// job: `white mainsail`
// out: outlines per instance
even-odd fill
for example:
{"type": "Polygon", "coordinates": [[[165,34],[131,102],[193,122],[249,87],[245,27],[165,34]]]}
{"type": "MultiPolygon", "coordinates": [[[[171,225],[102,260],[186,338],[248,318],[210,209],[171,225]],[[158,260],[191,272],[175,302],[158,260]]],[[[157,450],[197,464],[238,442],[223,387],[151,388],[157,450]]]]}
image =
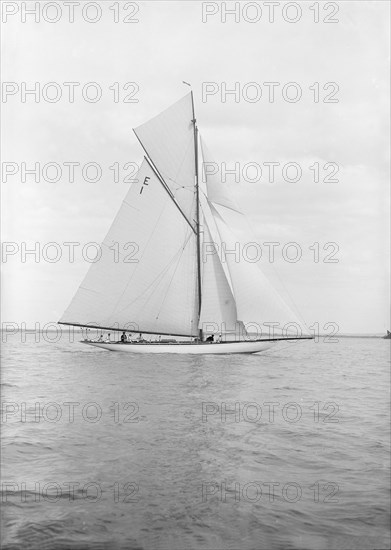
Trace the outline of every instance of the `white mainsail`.
{"type": "Polygon", "coordinates": [[[190,223],[195,227],[196,209],[195,180],[195,153],[192,94],[190,93],[158,115],[142,125],[134,129],[135,133],[177,202],[190,223]]]}
{"type": "Polygon", "coordinates": [[[101,246],[103,256],[96,263],[92,264],[84,280],[60,322],[78,325],[91,325],[107,328],[127,328],[150,333],[196,336],[198,332],[198,324],[196,272],[196,241],[195,234],[148,163],[144,161],[137,175],[137,180],[129,190],[111,227],[101,246]],[[115,262],[115,249],[122,252],[115,262]],[[127,257],[135,246],[136,251],[131,258],[127,257]],[[135,245],[125,246],[129,242],[135,245]]]}

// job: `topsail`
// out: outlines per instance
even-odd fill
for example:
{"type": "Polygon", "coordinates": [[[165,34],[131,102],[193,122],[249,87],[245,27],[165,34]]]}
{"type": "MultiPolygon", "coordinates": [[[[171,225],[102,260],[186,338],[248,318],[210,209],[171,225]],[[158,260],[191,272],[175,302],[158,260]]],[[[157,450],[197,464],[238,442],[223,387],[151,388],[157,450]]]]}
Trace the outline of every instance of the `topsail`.
{"type": "Polygon", "coordinates": [[[159,173],[188,220],[195,228],[196,207],[195,184],[195,151],[192,100],[190,93],[163,112],[144,124],[133,130],[140,141],[145,151],[154,164],[159,173]]]}

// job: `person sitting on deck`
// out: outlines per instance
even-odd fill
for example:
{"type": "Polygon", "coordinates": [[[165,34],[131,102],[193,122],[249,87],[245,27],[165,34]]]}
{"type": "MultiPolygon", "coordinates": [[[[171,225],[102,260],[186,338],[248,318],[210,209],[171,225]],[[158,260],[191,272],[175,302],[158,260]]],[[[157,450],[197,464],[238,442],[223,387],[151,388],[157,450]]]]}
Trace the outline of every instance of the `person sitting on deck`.
{"type": "Polygon", "coordinates": [[[206,338],[206,342],[214,342],[214,336],[213,334],[211,335],[210,336],[206,338]]]}
{"type": "Polygon", "coordinates": [[[138,342],[144,342],[144,338],[142,337],[142,333],[140,333],[138,339],[137,338],[138,342]]]}
{"type": "Polygon", "coordinates": [[[125,342],[127,341],[127,337],[125,331],[124,331],[121,336],[121,342],[125,342]]]}

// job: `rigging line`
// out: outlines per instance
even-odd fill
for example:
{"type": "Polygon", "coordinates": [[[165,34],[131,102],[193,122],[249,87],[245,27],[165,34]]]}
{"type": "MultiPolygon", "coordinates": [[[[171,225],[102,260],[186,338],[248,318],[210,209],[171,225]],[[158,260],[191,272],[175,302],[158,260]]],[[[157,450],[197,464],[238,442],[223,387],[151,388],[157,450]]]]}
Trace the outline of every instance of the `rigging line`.
{"type": "Polygon", "coordinates": [[[171,190],[168,187],[166,183],[160,173],[155,166],[151,159],[147,156],[144,157],[148,163],[150,167],[153,171],[159,180],[163,187],[167,192],[178,209],[182,215],[193,231],[195,234],[196,232],[194,228],[190,222],[180,206],[171,190]]]}
{"type": "MultiPolygon", "coordinates": [[[[295,314],[306,329],[308,328],[302,316],[290,294],[279,274],[274,265],[271,265],[271,270],[278,279],[286,293],[289,298],[290,304],[286,304],[293,312],[295,314]]],[[[255,237],[256,234],[249,219],[240,211],[235,211],[242,215],[246,222],[250,230],[255,237]]],[[[276,289],[274,289],[283,302],[285,303],[284,299],[276,289]]],[[[262,273],[267,280],[269,280],[269,278],[264,272],[261,268],[262,273]]],[[[220,217],[221,218],[220,214],[217,212],[220,217]]]]}
{"type": "MultiPolygon", "coordinates": [[[[185,189],[194,193],[194,183],[190,185],[182,185],[177,181],[178,175],[182,167],[188,152],[189,148],[191,145],[193,136],[191,136],[190,140],[184,155],[177,172],[176,179],[174,179],[170,177],[166,174],[164,176],[167,180],[169,180],[176,186],[177,190],[181,189],[185,189]]],[[[175,198],[174,194],[173,195],[175,198]]]]}
{"type": "Polygon", "coordinates": [[[144,251],[141,256],[140,261],[136,265],[123,291],[112,310],[111,316],[115,312],[117,307],[119,303],[122,299],[130,284],[137,271],[137,267],[141,266],[141,262],[148,248],[150,242],[164,213],[168,203],[166,203],[162,209],[159,215],[153,228],[152,229],[144,248],[144,251]]]}
{"type": "MultiPolygon", "coordinates": [[[[126,303],[126,305],[121,309],[116,312],[120,313],[136,302],[150,290],[154,285],[158,286],[168,271],[171,265],[180,252],[179,250],[159,274],[155,278],[144,290],[144,291],[131,301],[126,303]]],[[[153,292],[151,292],[144,305],[146,305],[152,296],[153,292]]]]}
{"type": "Polygon", "coordinates": [[[129,305],[135,303],[139,297],[143,295],[151,288],[155,285],[155,289],[150,293],[145,303],[145,306],[149,302],[152,296],[157,289],[159,284],[160,284],[164,277],[168,272],[170,268],[175,262],[178,256],[178,263],[183,253],[184,248],[190,240],[191,234],[190,232],[187,237],[184,245],[182,244],[179,249],[169,261],[166,266],[160,274],[158,274],[154,281],[152,281],[150,285],[144,290],[142,294],[133,300],[129,305]]]}
{"type": "MultiPolygon", "coordinates": [[[[178,180],[178,176],[177,175],[175,179],[171,177],[166,174],[162,174],[162,178],[165,178],[165,180],[169,180],[176,188],[176,192],[177,191],[181,189],[184,189],[189,192],[194,193],[194,183],[188,185],[184,185],[180,184],[178,180]]],[[[179,174],[181,168],[185,160],[188,149],[187,149],[179,168],[177,174],[179,174]]],[[[188,148],[192,144],[190,140],[188,148]]],[[[174,198],[175,198],[175,194],[171,192],[174,198]]]]}
{"type": "Polygon", "coordinates": [[[175,195],[179,190],[183,190],[188,192],[189,193],[194,194],[194,184],[192,185],[182,185],[177,182],[177,181],[166,175],[164,177],[172,183],[172,185],[174,185],[176,186],[175,190],[175,194],[173,193],[172,193],[174,198],[176,198],[176,195],[175,195]]]}
{"type": "MultiPolygon", "coordinates": [[[[196,121],[194,100],[193,91],[191,91],[191,97],[193,120],[192,118],[194,137],[194,156],[195,166],[194,166],[196,206],[196,224],[197,230],[196,234],[197,252],[197,266],[198,300],[198,314],[197,321],[199,327],[201,314],[202,300],[202,291],[201,268],[201,248],[200,225],[200,207],[199,184],[199,168],[198,164],[199,162],[198,139],[198,129],[196,121]]],[[[202,341],[202,329],[199,329],[199,336],[202,341]]]]}
{"type": "MultiPolygon", "coordinates": [[[[300,311],[297,306],[284,282],[279,273],[275,265],[271,262],[269,262],[270,266],[270,270],[271,270],[274,276],[276,276],[289,299],[290,304],[286,304],[293,312],[297,317],[302,324],[305,329],[308,329],[307,325],[300,311]]],[[[247,217],[245,217],[247,223],[250,229],[254,236],[257,236],[253,229],[252,225],[247,217]]],[[[283,301],[284,303],[285,301],[284,299],[276,289],[275,290],[283,301]]],[[[263,275],[269,280],[269,278],[264,272],[264,270],[262,270],[263,275]]]]}
{"type": "MultiPolygon", "coordinates": [[[[179,253],[181,255],[181,249],[183,245],[181,245],[181,248],[175,253],[173,257],[163,269],[160,273],[158,273],[153,281],[148,285],[146,289],[133,300],[129,302],[121,309],[116,312],[120,313],[133,304],[142,296],[154,285],[160,283],[160,282],[166,274],[169,269],[171,265],[175,260],[179,253]]],[[[190,231],[186,240],[185,247],[190,238],[191,234],[190,231]]],[[[147,300],[151,299],[152,293],[147,300]]],[[[155,231],[156,225],[153,231],[155,231]]],[[[152,233],[151,235],[150,239],[152,237],[152,233]]],[[[130,277],[132,278],[134,274],[130,277]]],[[[150,238],[148,241],[149,242],[150,238]]]]}
{"type": "Polygon", "coordinates": [[[193,134],[188,141],[188,144],[181,162],[176,174],[176,178],[178,177],[178,173],[179,174],[189,150],[189,149],[192,144],[193,139],[194,141],[194,134],[193,134]]]}
{"type": "Polygon", "coordinates": [[[218,214],[221,219],[222,217],[220,214],[216,209],[215,205],[222,207],[237,213],[245,217],[242,211],[230,206],[211,200],[207,194],[201,188],[201,192],[204,196],[209,205],[213,207],[214,209],[218,214]]]}
{"type": "MultiPolygon", "coordinates": [[[[190,207],[191,205],[190,211],[193,212],[194,203],[196,202],[196,194],[194,188],[193,190],[194,185],[191,189],[190,187],[192,186],[179,186],[175,191],[176,194],[178,190],[183,190],[187,191],[193,195],[192,201],[190,207]]],[[[168,179],[174,183],[175,183],[173,179],[168,177],[167,179],[168,179]]],[[[176,195],[173,195],[175,199],[176,199],[176,195]]],[[[194,222],[196,221],[194,220],[193,220],[194,222]]],[[[192,228],[194,227],[192,226],[191,226],[192,228]]]]}
{"type": "Polygon", "coordinates": [[[140,139],[137,134],[135,129],[132,129],[143,149],[146,154],[145,159],[147,161],[151,168],[159,179],[165,189],[176,206],[192,229],[196,234],[196,230],[193,227],[191,223],[176,200],[173,194],[166,183],[163,177],[153,162],[148,152],[140,139]]]}
{"type": "MultiPolygon", "coordinates": [[[[133,300],[129,302],[121,309],[116,312],[120,313],[133,304],[141,297],[147,292],[155,285],[158,285],[166,274],[169,269],[176,259],[177,256],[182,254],[181,250],[183,246],[182,244],[179,250],[178,250],[163,269],[148,286],[146,289],[133,300]]],[[[191,234],[190,231],[186,241],[185,246],[190,239],[191,234]]],[[[145,304],[149,301],[153,293],[151,293],[145,304]]]]}
{"type": "MultiPolygon", "coordinates": [[[[191,235],[189,234],[186,238],[179,255],[176,264],[175,268],[168,286],[165,293],[163,297],[163,300],[160,307],[156,317],[156,319],[158,319],[169,291],[173,280],[177,270],[185,249],[189,241],[191,235]]],[[[172,263],[174,263],[174,259],[173,257],[172,263]]]]}
{"type": "MultiPolygon", "coordinates": [[[[131,207],[138,212],[141,210],[136,208],[125,200],[122,202],[124,203],[128,206],[131,207]]],[[[108,244],[103,241],[102,240],[101,247],[104,247],[110,250],[111,248],[108,244]]],[[[118,250],[118,257],[125,257],[129,254],[125,253],[122,253],[122,252],[118,250]]],[[[91,292],[91,289],[85,288],[85,290],[90,290],[91,292]]],[[[160,214],[158,221],[159,221],[161,216],[160,214]]],[[[80,285],[80,288],[82,288],[82,285],[80,285]]],[[[133,277],[134,273],[132,276],[133,277]]]]}
{"type": "MultiPolygon", "coordinates": [[[[304,328],[308,328],[302,316],[290,294],[274,265],[271,264],[270,268],[273,273],[277,277],[290,300],[290,304],[285,304],[289,306],[299,319],[304,326],[304,328]]],[[[256,234],[249,219],[240,212],[239,213],[243,215],[250,230],[256,238],[256,234]]],[[[286,301],[281,297],[279,292],[275,288],[275,290],[284,303],[286,301]]],[[[264,270],[261,270],[264,276],[269,280],[269,278],[264,272],[264,270]]]]}
{"type": "MultiPolygon", "coordinates": [[[[226,271],[222,264],[223,262],[219,259],[221,265],[226,279],[229,286],[236,305],[236,298],[234,289],[233,278],[229,265],[226,254],[224,252],[224,256],[226,267],[226,271]]],[[[215,212],[221,221],[223,223],[230,229],[223,218],[215,208],[212,203],[208,201],[207,205],[208,205],[211,214],[211,218],[213,221],[215,230],[217,234],[221,244],[223,243],[222,237],[218,226],[216,220],[214,212],[215,212]]],[[[209,231],[212,238],[212,235],[209,228],[209,231]]],[[[221,252],[224,250],[221,248],[221,252]]]]}

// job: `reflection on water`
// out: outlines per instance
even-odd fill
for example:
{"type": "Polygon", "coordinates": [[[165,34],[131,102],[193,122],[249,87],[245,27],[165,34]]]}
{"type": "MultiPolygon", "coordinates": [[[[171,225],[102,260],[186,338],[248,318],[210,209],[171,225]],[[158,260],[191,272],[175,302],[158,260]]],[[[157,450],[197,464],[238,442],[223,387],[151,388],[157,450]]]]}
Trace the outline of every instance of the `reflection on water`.
{"type": "Polygon", "coordinates": [[[389,467],[389,342],[378,339],[342,339],[337,343],[305,342],[280,346],[261,355],[205,356],[140,356],[106,352],[63,341],[53,344],[37,342],[31,334],[25,344],[10,336],[3,350],[3,548],[184,549],[295,549],[388,548],[389,467]]]}

